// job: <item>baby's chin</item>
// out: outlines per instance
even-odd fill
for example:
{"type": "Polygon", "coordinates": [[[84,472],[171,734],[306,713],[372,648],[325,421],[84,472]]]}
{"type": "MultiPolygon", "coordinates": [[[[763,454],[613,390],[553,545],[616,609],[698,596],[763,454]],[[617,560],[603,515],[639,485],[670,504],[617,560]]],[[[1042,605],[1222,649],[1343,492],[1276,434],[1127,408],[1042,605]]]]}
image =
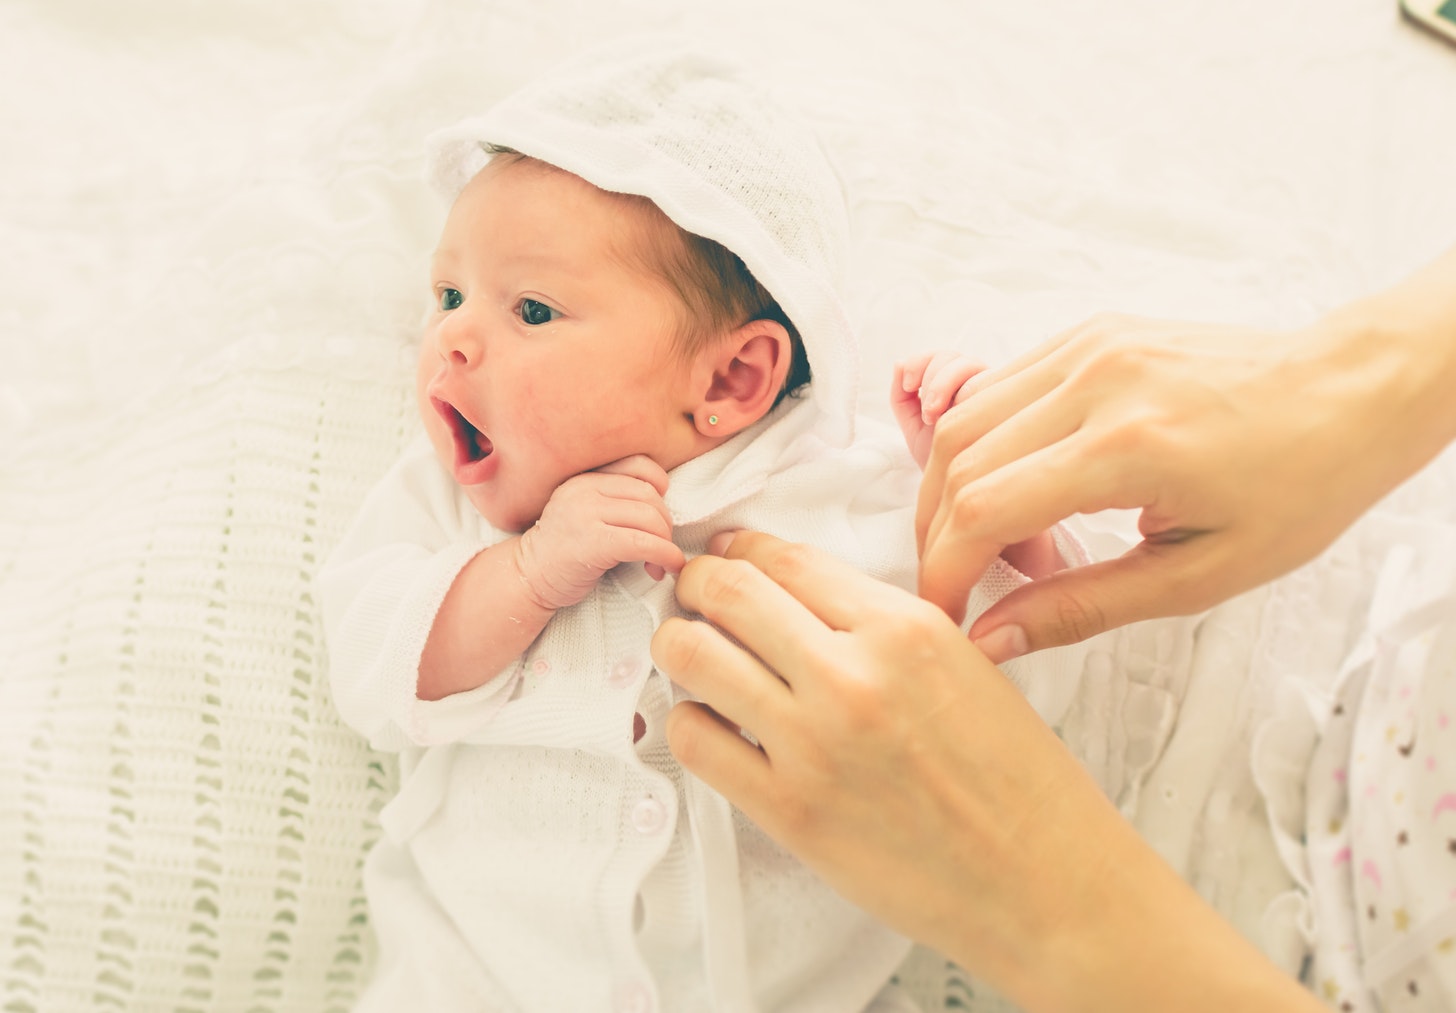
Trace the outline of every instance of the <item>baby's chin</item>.
{"type": "MultiPolygon", "coordinates": [[[[494,529],[519,534],[530,528],[538,520],[545,504],[501,503],[499,497],[491,494],[499,487],[495,481],[481,486],[465,486],[461,487],[476,510],[494,529]]],[[[434,426],[428,432],[436,459],[447,475],[453,475],[455,448],[449,434],[441,435],[434,426]]]]}
{"type": "Polygon", "coordinates": [[[522,504],[503,504],[496,497],[489,495],[486,487],[467,487],[465,490],[467,497],[480,515],[495,529],[514,534],[521,534],[534,525],[539,518],[544,505],[534,507],[522,504]]]}

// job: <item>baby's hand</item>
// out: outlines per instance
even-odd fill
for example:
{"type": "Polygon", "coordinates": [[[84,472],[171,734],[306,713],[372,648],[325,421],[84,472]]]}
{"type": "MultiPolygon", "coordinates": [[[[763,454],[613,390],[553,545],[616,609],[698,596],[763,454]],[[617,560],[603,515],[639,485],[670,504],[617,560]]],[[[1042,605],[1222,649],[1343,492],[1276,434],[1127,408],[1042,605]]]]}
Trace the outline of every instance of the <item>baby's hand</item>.
{"type": "Polygon", "coordinates": [[[917,357],[896,365],[891,395],[891,405],[911,454],[923,470],[929,458],[934,426],[946,410],[961,399],[961,391],[970,379],[985,369],[985,365],[955,352],[942,351],[917,357]]]}
{"type": "Polygon", "coordinates": [[[569,479],[554,491],[538,521],[519,538],[516,558],[518,569],[532,596],[542,607],[555,610],[583,601],[606,571],[623,562],[643,561],[651,575],[660,579],[664,572],[679,572],[686,558],[671,540],[671,519],[663,499],[668,483],[667,473],[647,456],[635,455],[569,479]]]}
{"type": "MultiPolygon", "coordinates": [[[[967,382],[985,369],[985,365],[954,352],[943,351],[918,357],[896,365],[891,395],[892,406],[910,452],[923,470],[929,458],[935,425],[950,407],[962,400],[967,382]]],[[[1006,547],[1001,554],[1007,562],[1033,580],[1063,568],[1064,564],[1050,531],[1044,531],[1028,540],[1006,547]]]]}

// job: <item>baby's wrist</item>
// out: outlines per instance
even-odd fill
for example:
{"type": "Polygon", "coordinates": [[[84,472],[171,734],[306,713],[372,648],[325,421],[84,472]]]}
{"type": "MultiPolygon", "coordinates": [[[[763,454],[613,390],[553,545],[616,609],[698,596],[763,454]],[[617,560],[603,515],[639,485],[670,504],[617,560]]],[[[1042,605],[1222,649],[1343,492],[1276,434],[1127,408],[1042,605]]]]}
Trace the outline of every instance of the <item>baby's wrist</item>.
{"type": "Polygon", "coordinates": [[[518,587],[527,606],[550,615],[567,604],[560,601],[560,593],[545,576],[533,543],[533,528],[515,539],[512,566],[518,587]]]}

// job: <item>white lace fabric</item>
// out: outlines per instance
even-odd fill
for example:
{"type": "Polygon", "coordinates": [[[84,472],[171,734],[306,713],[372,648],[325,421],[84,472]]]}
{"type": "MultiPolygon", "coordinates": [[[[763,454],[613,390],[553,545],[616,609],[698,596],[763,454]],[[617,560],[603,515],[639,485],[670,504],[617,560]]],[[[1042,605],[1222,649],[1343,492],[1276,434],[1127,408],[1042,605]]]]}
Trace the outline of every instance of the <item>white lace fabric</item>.
{"type": "Polygon", "coordinates": [[[251,369],[203,378],[149,409],[114,416],[116,431],[59,471],[30,460],[8,470],[0,491],[0,637],[6,648],[0,691],[0,824],[6,828],[0,855],[0,992],[10,1010],[153,1009],[346,1010],[370,962],[370,944],[358,880],[362,846],[377,835],[377,810],[393,792],[394,770],[370,757],[333,711],[323,685],[321,631],[309,578],[320,552],[336,538],[412,408],[409,388],[385,372],[371,379],[335,376],[327,360],[284,370],[251,369]]]}

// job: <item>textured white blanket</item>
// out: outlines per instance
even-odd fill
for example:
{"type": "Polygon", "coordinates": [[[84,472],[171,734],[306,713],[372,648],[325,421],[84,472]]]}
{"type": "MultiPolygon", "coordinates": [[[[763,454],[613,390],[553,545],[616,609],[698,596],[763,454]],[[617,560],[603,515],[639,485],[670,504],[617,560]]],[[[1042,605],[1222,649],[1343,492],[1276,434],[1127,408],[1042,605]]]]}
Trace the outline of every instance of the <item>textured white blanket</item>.
{"type": "MultiPolygon", "coordinates": [[[[1400,22],[1394,0],[1053,0],[1040,4],[923,0],[886,4],[551,0],[136,0],[10,0],[0,17],[0,567],[0,1006],[7,1010],[346,1010],[372,960],[357,871],[394,773],[337,723],[326,694],[311,577],[358,502],[413,430],[408,361],[425,262],[441,212],[420,181],[423,137],[585,46],[646,27],[667,27],[727,47],[818,127],[843,174],[855,225],[849,306],[865,340],[863,405],[881,415],[893,359],[951,343],[996,362],[1101,309],[1269,325],[1292,324],[1407,272],[1456,238],[1456,51],[1400,22]]],[[[1190,741],[1173,739],[1140,795],[1123,799],[1155,841],[1245,926],[1281,876],[1262,849],[1188,865],[1219,782],[1190,741]]],[[[1272,647],[1233,604],[1169,670],[1240,664],[1272,647]]],[[[906,982],[932,1005],[995,1004],[932,955],[920,954],[906,982]]],[[[1407,489],[1399,508],[1429,513],[1451,488],[1438,474],[1407,489]]]]}

